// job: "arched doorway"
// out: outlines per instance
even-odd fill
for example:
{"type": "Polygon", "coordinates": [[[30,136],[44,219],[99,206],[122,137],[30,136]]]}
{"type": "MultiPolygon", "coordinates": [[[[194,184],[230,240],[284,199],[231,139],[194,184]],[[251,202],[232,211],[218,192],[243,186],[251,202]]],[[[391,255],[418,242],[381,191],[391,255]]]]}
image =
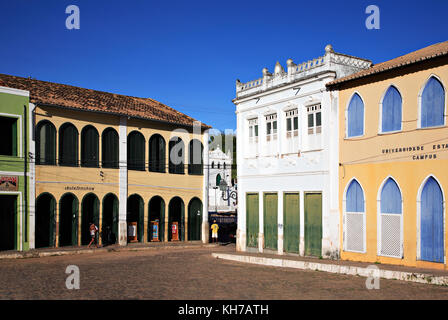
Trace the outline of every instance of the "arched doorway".
{"type": "Polygon", "coordinates": [[[5,250],[16,250],[18,241],[17,240],[17,219],[18,215],[17,196],[15,195],[7,195],[1,194],[0,197],[0,251],[5,250]]]}
{"type": "Polygon", "coordinates": [[[172,232],[171,232],[174,222],[177,222],[179,230],[178,229],[179,235],[179,240],[182,241],[184,240],[184,230],[185,212],[184,204],[181,198],[179,197],[175,197],[170,201],[169,206],[169,217],[168,224],[169,222],[168,229],[168,240],[172,242],[172,232]]]}
{"type": "Polygon", "coordinates": [[[421,260],[442,263],[444,262],[444,200],[442,191],[437,181],[431,176],[426,182],[422,190],[421,197],[421,214],[420,218],[421,230],[421,260]]]}
{"type": "Polygon", "coordinates": [[[159,196],[154,196],[150,201],[148,205],[148,241],[153,241],[153,233],[151,229],[151,221],[158,221],[159,225],[158,226],[158,237],[159,241],[164,241],[165,214],[165,203],[163,199],[159,196]]]}
{"type": "Polygon", "coordinates": [[[56,201],[52,195],[48,193],[43,193],[37,198],[36,203],[35,228],[35,248],[51,247],[55,247],[55,229],[56,221],[55,217],[56,201]]]}
{"type": "Polygon", "coordinates": [[[144,226],[143,228],[144,220],[144,206],[143,199],[139,195],[136,194],[129,196],[127,206],[127,223],[133,222],[137,222],[137,238],[138,242],[143,242],[143,236],[144,226]]]}
{"type": "Polygon", "coordinates": [[[83,197],[82,201],[81,222],[81,245],[88,245],[91,240],[90,231],[90,223],[94,223],[98,228],[99,224],[99,202],[98,197],[94,194],[90,193],[83,197]]]}
{"type": "Polygon", "coordinates": [[[201,240],[202,213],[202,204],[201,200],[197,198],[193,198],[190,202],[188,206],[188,240],[190,241],[201,240]]]}
{"type": "Polygon", "coordinates": [[[74,246],[78,245],[78,201],[77,197],[70,193],[64,194],[61,198],[59,206],[59,246],[74,246]]]}
{"type": "MultiPolygon", "coordinates": [[[[103,235],[107,235],[110,231],[110,236],[106,238],[107,244],[115,244],[118,237],[118,232],[119,210],[119,205],[118,198],[114,194],[110,193],[103,198],[102,217],[102,223],[101,230],[103,235]]],[[[105,241],[103,238],[103,243],[105,241]]]]}

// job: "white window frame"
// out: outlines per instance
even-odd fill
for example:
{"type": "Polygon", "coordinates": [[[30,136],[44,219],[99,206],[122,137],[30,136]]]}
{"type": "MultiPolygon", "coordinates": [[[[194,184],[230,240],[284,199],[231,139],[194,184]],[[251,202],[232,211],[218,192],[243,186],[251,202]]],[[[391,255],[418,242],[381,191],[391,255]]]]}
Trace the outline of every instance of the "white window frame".
{"type": "Polygon", "coordinates": [[[404,259],[404,250],[403,245],[404,247],[403,222],[404,211],[403,198],[403,193],[401,188],[396,179],[391,176],[387,176],[383,181],[378,190],[377,199],[377,255],[379,256],[395,258],[400,259],[404,259]],[[400,215],[400,254],[397,256],[383,254],[381,253],[382,249],[382,240],[381,236],[382,228],[382,217],[383,215],[395,216],[400,215]],[[400,192],[401,198],[401,214],[395,213],[381,213],[381,194],[384,187],[386,183],[391,178],[396,184],[400,192]]]}
{"type": "Polygon", "coordinates": [[[322,132],[322,108],[321,103],[317,103],[319,104],[315,104],[307,106],[306,107],[307,111],[307,115],[306,119],[307,123],[307,127],[308,135],[314,135],[321,134],[322,132]],[[312,115],[313,121],[313,126],[309,127],[309,116],[312,115]],[[321,125],[317,126],[317,114],[320,113],[320,124],[321,125]]]}
{"type": "Polygon", "coordinates": [[[248,119],[249,133],[249,143],[253,144],[258,143],[259,130],[258,119],[259,118],[254,118],[252,119],[248,119]],[[255,129],[256,127],[256,131],[255,129]]]}
{"type": "Polygon", "coordinates": [[[285,113],[286,121],[286,138],[288,139],[296,137],[298,137],[298,131],[299,133],[298,127],[299,125],[298,108],[295,109],[286,111],[285,113]],[[289,131],[288,128],[288,120],[291,121],[291,128],[289,131]],[[295,124],[294,119],[297,119],[295,124]],[[297,127],[294,125],[297,124],[297,127]]]}
{"type": "Polygon", "coordinates": [[[265,116],[266,124],[266,141],[272,141],[277,140],[278,130],[277,114],[275,113],[273,114],[272,114],[265,116]],[[268,124],[272,125],[271,126],[271,132],[268,131],[268,124]],[[275,127],[274,129],[274,125],[275,123],[275,127]]]}

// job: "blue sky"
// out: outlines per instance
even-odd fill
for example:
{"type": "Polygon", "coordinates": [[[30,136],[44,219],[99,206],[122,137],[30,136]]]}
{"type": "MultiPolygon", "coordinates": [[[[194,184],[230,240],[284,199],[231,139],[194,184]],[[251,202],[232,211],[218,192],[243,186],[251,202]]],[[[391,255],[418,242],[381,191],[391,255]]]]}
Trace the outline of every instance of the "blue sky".
{"type": "Polygon", "coordinates": [[[336,1],[255,1],[243,0],[209,1],[89,0],[0,0],[0,72],[105,91],[141,97],[151,97],[221,130],[236,128],[235,108],[231,101],[235,96],[235,79],[245,82],[261,77],[261,69],[266,66],[272,72],[277,59],[285,67],[288,57],[299,63],[323,55],[325,45],[331,43],[336,51],[369,59],[378,63],[432,44],[448,40],[447,0],[403,1],[352,0],[336,1]],[[365,27],[366,7],[375,3],[380,9],[380,30],[369,30],[365,27]],[[65,8],[72,3],[80,8],[80,30],[67,30],[65,8]]]}

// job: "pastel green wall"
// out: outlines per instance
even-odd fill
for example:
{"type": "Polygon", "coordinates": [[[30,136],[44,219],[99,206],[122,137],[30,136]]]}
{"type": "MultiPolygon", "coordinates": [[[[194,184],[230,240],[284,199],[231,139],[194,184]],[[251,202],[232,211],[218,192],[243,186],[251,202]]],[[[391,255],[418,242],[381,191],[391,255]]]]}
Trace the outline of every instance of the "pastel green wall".
{"type": "MultiPolygon", "coordinates": [[[[28,155],[29,153],[30,140],[27,141],[27,148],[25,151],[25,127],[26,125],[27,136],[28,140],[30,136],[29,121],[30,123],[29,110],[29,97],[10,93],[0,92],[0,116],[10,116],[14,117],[14,115],[22,117],[18,120],[17,131],[17,156],[4,156],[0,155],[0,171],[9,173],[10,175],[21,174],[18,179],[19,183],[18,192],[22,192],[22,197],[17,197],[17,204],[18,212],[16,224],[18,227],[16,231],[16,239],[20,239],[19,235],[22,230],[22,250],[29,250],[29,212],[28,208],[21,212],[22,218],[22,224],[20,224],[20,210],[25,204],[24,198],[25,194],[24,165],[24,155],[28,155]],[[27,123],[25,123],[25,119],[24,112],[26,112],[26,119],[27,123]],[[24,106],[26,107],[26,111],[24,111],[24,106]]],[[[27,200],[28,205],[29,203],[29,191],[31,187],[29,178],[28,177],[27,200]]],[[[29,159],[27,159],[27,172],[29,175],[29,159]]],[[[17,241],[16,247],[17,249],[21,246],[17,241]]]]}

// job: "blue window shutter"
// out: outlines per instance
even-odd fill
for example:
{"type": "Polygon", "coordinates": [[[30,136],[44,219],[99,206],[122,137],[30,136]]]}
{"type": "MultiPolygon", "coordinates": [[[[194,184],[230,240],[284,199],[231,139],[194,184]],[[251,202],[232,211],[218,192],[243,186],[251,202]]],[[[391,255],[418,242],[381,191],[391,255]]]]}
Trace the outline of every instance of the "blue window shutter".
{"type": "Polygon", "coordinates": [[[426,183],[422,191],[421,200],[421,259],[427,261],[444,263],[444,240],[443,197],[441,189],[435,178],[430,177],[426,183]]]}
{"type": "Polygon", "coordinates": [[[381,192],[381,213],[387,213],[402,214],[402,200],[401,193],[396,183],[393,179],[389,178],[384,185],[381,192]]]}
{"type": "Polygon", "coordinates": [[[402,110],[402,99],[400,94],[395,87],[391,86],[387,91],[383,100],[382,107],[382,132],[398,131],[401,130],[402,110]]]}
{"type": "Polygon", "coordinates": [[[353,180],[347,190],[346,201],[346,211],[349,212],[364,212],[364,198],[363,191],[359,183],[355,180],[353,180]]]}
{"type": "Polygon", "coordinates": [[[363,129],[364,123],[364,105],[359,95],[355,94],[352,98],[349,105],[348,109],[347,122],[348,128],[347,132],[349,137],[359,136],[363,135],[364,127],[363,129]]]}
{"type": "Polygon", "coordinates": [[[422,128],[426,127],[439,126],[444,124],[445,96],[444,88],[441,83],[435,78],[431,77],[424,88],[423,93],[421,99],[421,126],[422,128]]]}

